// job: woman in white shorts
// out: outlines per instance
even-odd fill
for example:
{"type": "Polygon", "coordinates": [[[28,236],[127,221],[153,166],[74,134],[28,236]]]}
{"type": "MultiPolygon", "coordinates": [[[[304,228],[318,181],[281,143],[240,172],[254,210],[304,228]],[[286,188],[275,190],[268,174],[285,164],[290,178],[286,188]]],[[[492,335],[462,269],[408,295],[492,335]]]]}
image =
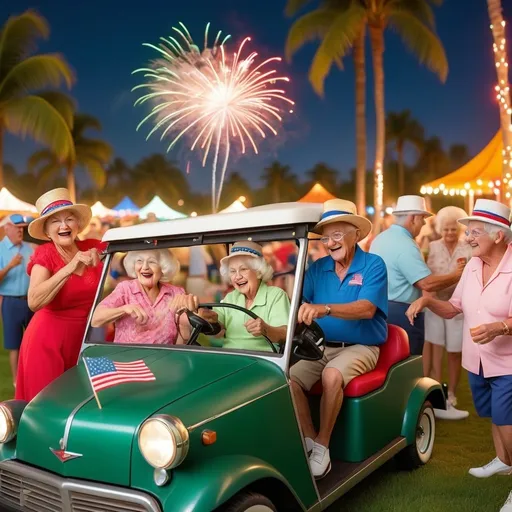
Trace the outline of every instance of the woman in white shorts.
{"type": "MultiPolygon", "coordinates": [[[[427,309],[425,313],[425,344],[423,354],[424,374],[440,382],[442,378],[442,364],[445,349],[448,357],[448,387],[447,410],[435,410],[436,417],[446,419],[462,419],[468,416],[469,412],[456,409],[457,402],[456,395],[457,386],[460,380],[463,325],[463,314],[458,315],[452,319],[446,320],[436,315],[427,309]]],[[[471,257],[471,247],[461,238],[463,226],[458,223],[459,219],[467,216],[465,211],[457,207],[450,206],[441,209],[435,219],[435,227],[437,232],[441,234],[441,239],[430,242],[427,264],[433,274],[446,274],[455,270],[457,266],[457,261],[462,258],[467,262],[471,257]]],[[[441,300],[448,300],[455,289],[455,285],[434,294],[441,300]]]]}

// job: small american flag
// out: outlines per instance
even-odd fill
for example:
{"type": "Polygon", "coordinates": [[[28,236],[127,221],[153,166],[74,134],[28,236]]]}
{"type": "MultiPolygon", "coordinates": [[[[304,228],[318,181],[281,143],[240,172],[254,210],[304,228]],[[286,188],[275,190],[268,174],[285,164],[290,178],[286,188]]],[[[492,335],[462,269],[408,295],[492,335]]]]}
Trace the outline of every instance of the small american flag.
{"type": "Polygon", "coordinates": [[[116,362],[104,357],[85,357],[84,360],[93,389],[95,393],[104,389],[125,383],[156,381],[155,376],[147,366],[143,360],[138,360],[131,362],[116,362]]]}
{"type": "Polygon", "coordinates": [[[353,277],[349,282],[349,285],[356,286],[362,286],[363,282],[363,278],[362,274],[356,273],[353,277]]]}

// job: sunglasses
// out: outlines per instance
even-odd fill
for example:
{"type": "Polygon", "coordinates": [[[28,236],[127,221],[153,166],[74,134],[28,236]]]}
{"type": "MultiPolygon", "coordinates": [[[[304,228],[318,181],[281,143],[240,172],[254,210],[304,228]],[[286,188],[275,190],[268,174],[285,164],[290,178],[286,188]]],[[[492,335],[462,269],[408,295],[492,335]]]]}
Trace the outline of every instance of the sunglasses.
{"type": "Polygon", "coordinates": [[[30,216],[24,216],[20,214],[11,214],[10,219],[11,223],[15,225],[23,224],[27,224],[31,223],[34,219],[34,217],[30,216]]]}

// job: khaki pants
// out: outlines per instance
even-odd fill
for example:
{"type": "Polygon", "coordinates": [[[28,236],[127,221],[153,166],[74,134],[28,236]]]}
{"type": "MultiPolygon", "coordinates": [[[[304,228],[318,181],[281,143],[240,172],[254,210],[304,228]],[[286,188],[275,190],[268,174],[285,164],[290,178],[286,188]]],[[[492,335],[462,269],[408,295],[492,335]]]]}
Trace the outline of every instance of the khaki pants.
{"type": "Polygon", "coordinates": [[[318,380],[320,380],[324,368],[335,368],[341,373],[343,380],[343,387],[346,387],[353,378],[373,370],[376,366],[379,354],[379,347],[362,345],[357,344],[343,347],[336,347],[326,346],[322,360],[315,361],[300,361],[293,366],[290,371],[290,378],[301,386],[304,390],[309,391],[318,380]]]}

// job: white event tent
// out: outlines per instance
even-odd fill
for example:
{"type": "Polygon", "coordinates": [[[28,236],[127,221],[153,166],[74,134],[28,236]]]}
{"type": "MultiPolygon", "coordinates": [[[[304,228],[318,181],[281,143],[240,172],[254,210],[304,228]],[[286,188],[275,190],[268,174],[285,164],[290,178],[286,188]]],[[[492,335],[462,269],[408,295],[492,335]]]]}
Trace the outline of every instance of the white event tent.
{"type": "Polygon", "coordinates": [[[101,218],[110,217],[115,217],[119,216],[119,212],[116,211],[112,209],[110,209],[106,207],[99,201],[97,201],[91,208],[93,216],[101,218]]]}
{"type": "Polygon", "coordinates": [[[149,213],[154,213],[158,219],[163,220],[172,220],[186,217],[186,215],[171,208],[166,204],[163,201],[157,194],[149,203],[140,209],[139,214],[139,218],[142,220],[146,219],[149,213]]]}
{"type": "Polygon", "coordinates": [[[35,206],[29,203],[23,201],[14,196],[7,188],[3,187],[0,191],[0,214],[8,214],[12,212],[27,213],[37,213],[37,210],[35,206]]]}
{"type": "Polygon", "coordinates": [[[227,207],[219,212],[220,213],[228,213],[239,212],[243,211],[247,209],[240,200],[235,200],[232,204],[227,207]]]}

